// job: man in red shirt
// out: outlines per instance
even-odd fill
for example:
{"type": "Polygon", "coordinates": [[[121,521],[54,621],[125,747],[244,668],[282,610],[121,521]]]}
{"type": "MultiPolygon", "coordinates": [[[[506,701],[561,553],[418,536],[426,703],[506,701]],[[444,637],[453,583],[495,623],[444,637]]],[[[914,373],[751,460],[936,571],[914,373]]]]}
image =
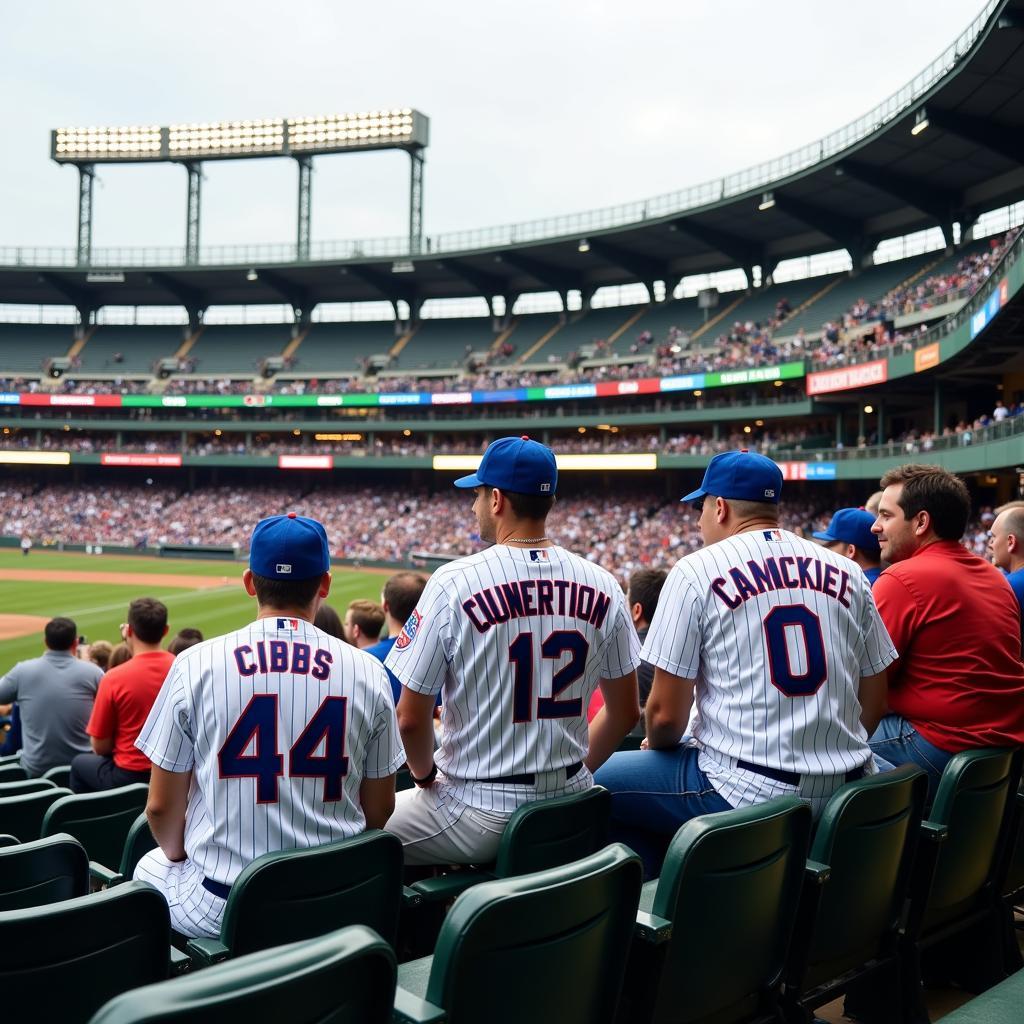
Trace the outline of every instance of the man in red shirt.
{"type": "Polygon", "coordinates": [[[100,681],[92,713],[86,730],[90,737],[93,753],[77,755],[71,762],[70,788],[75,792],[90,792],[111,789],[137,782],[149,782],[151,765],[148,759],[135,746],[135,742],[148,716],[163,682],[174,660],[174,655],[161,649],[160,643],[168,631],[166,605],[152,598],[140,598],[131,603],[122,635],[132,652],[130,660],[106,673],[100,681]]]}
{"type": "Polygon", "coordinates": [[[900,658],[888,670],[888,712],[869,739],[874,754],[893,765],[915,762],[928,772],[932,797],[945,765],[953,754],[970,748],[1024,745],[1024,664],[1021,659],[1019,620],[1008,582],[996,568],[960,545],[970,512],[970,496],[961,479],[938,466],[909,464],[890,471],[881,478],[883,492],[873,531],[879,537],[882,559],[891,563],[874,584],[873,597],[900,658]]]}

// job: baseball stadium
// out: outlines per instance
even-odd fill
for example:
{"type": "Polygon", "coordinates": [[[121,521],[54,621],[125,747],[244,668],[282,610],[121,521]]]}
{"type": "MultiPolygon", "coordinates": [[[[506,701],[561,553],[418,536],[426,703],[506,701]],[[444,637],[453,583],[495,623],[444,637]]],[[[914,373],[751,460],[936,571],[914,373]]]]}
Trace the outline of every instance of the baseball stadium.
{"type": "MultiPolygon", "coordinates": [[[[555,1024],[1024,1024],[1024,0],[987,0],[959,35],[906,85],[848,124],[752,167],[623,204],[468,230],[429,231],[426,163],[453,112],[399,107],[284,118],[235,102],[244,121],[47,126],[50,161],[78,185],[74,247],[0,242],[0,859],[3,1004],[25,1019],[90,1023],[271,1021],[548,1022],[555,1024]],[[330,157],[402,152],[401,235],[325,242],[315,229],[314,170],[330,157]],[[207,171],[279,161],[296,170],[294,241],[205,245],[207,171]],[[113,192],[161,166],[185,186],[181,244],[107,248],[94,242],[113,192]]],[[[862,110],[878,99],[867,77],[857,81],[862,110]]]]}

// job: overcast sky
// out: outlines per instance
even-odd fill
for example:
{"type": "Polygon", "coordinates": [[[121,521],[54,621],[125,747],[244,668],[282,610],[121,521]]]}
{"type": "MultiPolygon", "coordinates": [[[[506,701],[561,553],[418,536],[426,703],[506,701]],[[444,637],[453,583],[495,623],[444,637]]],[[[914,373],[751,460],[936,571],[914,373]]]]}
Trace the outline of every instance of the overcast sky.
{"type": "MultiPolygon", "coordinates": [[[[49,160],[49,130],[57,126],[143,124],[308,115],[396,106],[414,106],[432,119],[425,183],[426,233],[487,226],[631,201],[715,178],[810,142],[866,112],[940,55],[981,9],[983,0],[861,0],[856,4],[826,0],[558,0],[397,2],[180,0],[171,4],[143,0],[35,0],[28,4],[3,3],[0,13],[0,100],[6,125],[0,167],[0,245],[75,245],[77,173],[49,160]]],[[[313,240],[405,235],[407,227],[408,158],[402,152],[321,157],[315,161],[313,240]]],[[[201,243],[290,242],[295,238],[296,167],[290,159],[206,163],[201,243]]],[[[94,246],[183,245],[186,173],[178,166],[100,167],[95,195],[94,246]]]]}

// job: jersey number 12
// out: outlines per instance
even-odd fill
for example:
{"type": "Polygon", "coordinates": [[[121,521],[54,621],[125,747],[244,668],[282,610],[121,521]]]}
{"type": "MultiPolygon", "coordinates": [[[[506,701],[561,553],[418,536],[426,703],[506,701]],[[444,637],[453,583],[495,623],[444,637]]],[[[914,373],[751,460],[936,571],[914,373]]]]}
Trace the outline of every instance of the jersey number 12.
{"type": "MultiPolygon", "coordinates": [[[[257,804],[278,802],[278,780],[284,773],[284,757],[278,750],[278,731],[277,694],[256,694],[250,701],[228,734],[218,754],[220,778],[256,778],[257,804]],[[245,750],[254,745],[254,752],[246,755],[245,750]]],[[[347,697],[327,696],[289,750],[287,776],[295,778],[323,778],[323,801],[338,801],[342,795],[342,782],[348,771],[348,759],[345,752],[347,697]],[[322,743],[323,754],[315,753],[322,743]]]]}
{"type": "MultiPolygon", "coordinates": [[[[550,697],[538,697],[536,701],[536,719],[578,717],[583,713],[581,697],[568,700],[557,700],[558,696],[584,675],[589,645],[585,637],[577,630],[560,630],[550,633],[541,645],[541,658],[556,661],[567,653],[572,656],[566,665],[553,674],[550,697]]],[[[534,686],[534,662],[533,633],[520,633],[509,647],[509,657],[514,669],[513,698],[513,720],[516,724],[532,721],[534,686]]]]}

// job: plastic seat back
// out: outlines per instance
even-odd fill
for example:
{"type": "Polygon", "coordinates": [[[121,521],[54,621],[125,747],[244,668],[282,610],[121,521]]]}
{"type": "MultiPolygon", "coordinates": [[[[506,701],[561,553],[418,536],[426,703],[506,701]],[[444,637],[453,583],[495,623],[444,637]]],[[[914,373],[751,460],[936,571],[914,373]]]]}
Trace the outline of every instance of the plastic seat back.
{"type": "Polygon", "coordinates": [[[148,785],[135,784],[104,792],[68,795],[55,802],[45,814],[42,825],[42,836],[63,832],[73,835],[86,848],[90,859],[107,866],[120,864],[128,832],[145,807],[148,795],[148,785]]]}
{"type": "Polygon", "coordinates": [[[495,872],[498,877],[506,877],[544,870],[584,858],[602,848],[607,841],[612,797],[604,787],[595,786],[586,791],[561,797],[531,802],[518,808],[511,817],[500,841],[495,872]]]}
{"type": "Polygon", "coordinates": [[[832,796],[821,815],[811,849],[811,858],[830,867],[828,882],[821,888],[817,914],[810,940],[804,984],[808,988],[832,979],[880,955],[895,955],[900,919],[909,884],[910,872],[928,790],[927,774],[915,766],[906,766],[846,784],[832,796]]]}
{"type": "Polygon", "coordinates": [[[425,998],[446,1010],[450,1024],[486,1020],[491,1024],[603,1024],[614,1019],[621,992],[628,945],[634,925],[642,880],[641,861],[627,847],[616,843],[584,859],[546,871],[480,883],[459,896],[441,928],[431,967],[425,998]]]}
{"type": "Polygon", "coordinates": [[[133,877],[135,869],[140,859],[148,852],[156,848],[157,844],[150,829],[147,816],[143,812],[135,820],[128,831],[119,865],[119,871],[123,878],[127,880],[133,877]]]}
{"type": "Polygon", "coordinates": [[[757,1011],[766,995],[776,992],[780,986],[796,915],[812,825],[811,810],[795,797],[784,797],[751,807],[700,816],[682,825],[670,844],[652,905],[653,913],[675,923],[653,999],[653,1021],[693,1022],[742,1020],[757,1011]]]}
{"type": "Polygon", "coordinates": [[[251,1024],[255,1021],[286,1021],[290,1024],[385,1024],[390,1020],[395,987],[395,957],[390,947],[368,927],[352,926],[317,938],[251,954],[168,982],[136,989],[112,1000],[92,1019],[91,1024],[196,1024],[200,1021],[216,1020],[219,1024],[251,1024]]]}
{"type": "Polygon", "coordinates": [[[85,895],[89,893],[89,865],[86,850],[72,837],[64,833],[22,844],[0,848],[0,912],[40,906],[85,895]]]}
{"type": "Polygon", "coordinates": [[[11,762],[6,764],[0,765],[0,783],[26,780],[28,777],[23,767],[18,762],[11,762]]]}
{"type": "Polygon", "coordinates": [[[1020,772],[1020,752],[993,748],[960,752],[947,762],[928,820],[948,828],[948,837],[938,848],[936,868],[927,903],[923,926],[923,934],[953,921],[979,907],[991,896],[1012,824],[1012,801],[1015,795],[1020,772]]]}
{"type": "Polygon", "coordinates": [[[37,908],[0,912],[0,947],[5,951],[0,961],[0,984],[6,1011],[13,1016],[39,1021],[84,1022],[109,999],[131,988],[165,979],[168,972],[170,931],[168,906],[160,892],[145,883],[131,882],[113,889],[37,908]]]}
{"type": "Polygon", "coordinates": [[[72,796],[71,791],[61,788],[49,788],[35,792],[0,798],[0,832],[14,836],[22,843],[40,838],[43,819],[49,808],[59,799],[72,796]]]}
{"type": "Polygon", "coordinates": [[[38,779],[0,782],[0,799],[11,796],[47,791],[57,788],[54,782],[42,778],[38,779]]]}
{"type": "Polygon", "coordinates": [[[401,841],[389,833],[375,830],[319,847],[275,852],[263,855],[247,866],[231,888],[221,929],[221,940],[234,956],[321,935],[351,924],[366,924],[393,945],[396,940],[401,903],[403,859],[401,841]]]}
{"type": "Polygon", "coordinates": [[[69,765],[56,766],[43,773],[42,778],[50,781],[59,786],[69,788],[71,769],[69,765]]]}

